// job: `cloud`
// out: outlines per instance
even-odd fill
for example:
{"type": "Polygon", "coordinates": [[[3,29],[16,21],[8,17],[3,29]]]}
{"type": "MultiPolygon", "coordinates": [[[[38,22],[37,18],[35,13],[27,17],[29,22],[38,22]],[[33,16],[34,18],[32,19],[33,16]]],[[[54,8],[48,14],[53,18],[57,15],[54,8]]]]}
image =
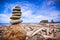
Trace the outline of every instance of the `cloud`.
{"type": "Polygon", "coordinates": [[[42,5],[37,6],[37,5],[29,3],[30,2],[23,1],[25,2],[17,2],[15,3],[5,4],[5,9],[2,15],[1,13],[0,16],[1,18],[0,19],[2,23],[9,23],[10,21],[10,19],[9,19],[12,14],[12,9],[17,5],[19,5],[21,7],[22,17],[21,19],[23,20],[23,23],[38,23],[42,20],[47,20],[51,21],[53,19],[58,19],[59,21],[60,18],[59,17],[60,13],[59,15],[60,12],[56,10],[55,11],[55,6],[52,6],[50,5],[55,3],[51,1],[45,2],[45,0],[42,4],[42,5]],[[5,19],[5,20],[4,21],[4,19],[5,19]]]}
{"type": "Polygon", "coordinates": [[[9,20],[9,15],[7,14],[0,14],[0,23],[9,23],[10,19],[9,20]]]}

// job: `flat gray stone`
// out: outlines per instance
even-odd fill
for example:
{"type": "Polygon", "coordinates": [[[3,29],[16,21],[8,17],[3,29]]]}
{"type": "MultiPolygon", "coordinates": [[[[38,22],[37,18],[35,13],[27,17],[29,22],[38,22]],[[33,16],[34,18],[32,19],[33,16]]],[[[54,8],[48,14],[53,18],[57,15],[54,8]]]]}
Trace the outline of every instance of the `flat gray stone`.
{"type": "Polygon", "coordinates": [[[9,22],[13,24],[17,23],[21,23],[23,21],[21,20],[12,20],[9,22]]]}

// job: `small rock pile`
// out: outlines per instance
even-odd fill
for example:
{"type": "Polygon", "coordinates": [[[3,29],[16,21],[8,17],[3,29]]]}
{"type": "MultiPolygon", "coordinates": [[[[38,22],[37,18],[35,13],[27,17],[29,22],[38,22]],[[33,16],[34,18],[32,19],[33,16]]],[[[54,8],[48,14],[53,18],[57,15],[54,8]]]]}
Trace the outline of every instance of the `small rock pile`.
{"type": "Polygon", "coordinates": [[[21,23],[23,21],[18,19],[22,18],[21,17],[22,12],[21,14],[21,8],[18,6],[17,6],[13,9],[12,14],[13,15],[9,18],[11,19],[10,23],[13,24],[21,23]]]}

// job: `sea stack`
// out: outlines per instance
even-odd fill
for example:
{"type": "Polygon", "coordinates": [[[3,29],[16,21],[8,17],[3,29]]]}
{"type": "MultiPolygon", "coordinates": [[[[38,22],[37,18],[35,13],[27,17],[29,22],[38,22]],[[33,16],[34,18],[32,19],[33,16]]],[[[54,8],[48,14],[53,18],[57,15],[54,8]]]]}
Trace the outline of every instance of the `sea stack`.
{"type": "Polygon", "coordinates": [[[11,19],[10,23],[13,24],[17,24],[22,22],[22,20],[20,20],[22,14],[21,9],[19,6],[15,6],[15,7],[12,11],[12,16],[9,18],[11,19]]]}

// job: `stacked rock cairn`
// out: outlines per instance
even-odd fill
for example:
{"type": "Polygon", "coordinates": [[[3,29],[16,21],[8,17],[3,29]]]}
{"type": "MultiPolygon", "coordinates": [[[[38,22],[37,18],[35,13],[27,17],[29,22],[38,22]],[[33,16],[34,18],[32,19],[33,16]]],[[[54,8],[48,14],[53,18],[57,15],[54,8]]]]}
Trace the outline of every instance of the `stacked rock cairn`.
{"type": "Polygon", "coordinates": [[[10,23],[13,24],[17,24],[22,22],[22,20],[20,20],[22,13],[21,12],[21,8],[19,6],[15,6],[15,7],[12,12],[12,16],[9,18],[11,19],[10,23]]]}

